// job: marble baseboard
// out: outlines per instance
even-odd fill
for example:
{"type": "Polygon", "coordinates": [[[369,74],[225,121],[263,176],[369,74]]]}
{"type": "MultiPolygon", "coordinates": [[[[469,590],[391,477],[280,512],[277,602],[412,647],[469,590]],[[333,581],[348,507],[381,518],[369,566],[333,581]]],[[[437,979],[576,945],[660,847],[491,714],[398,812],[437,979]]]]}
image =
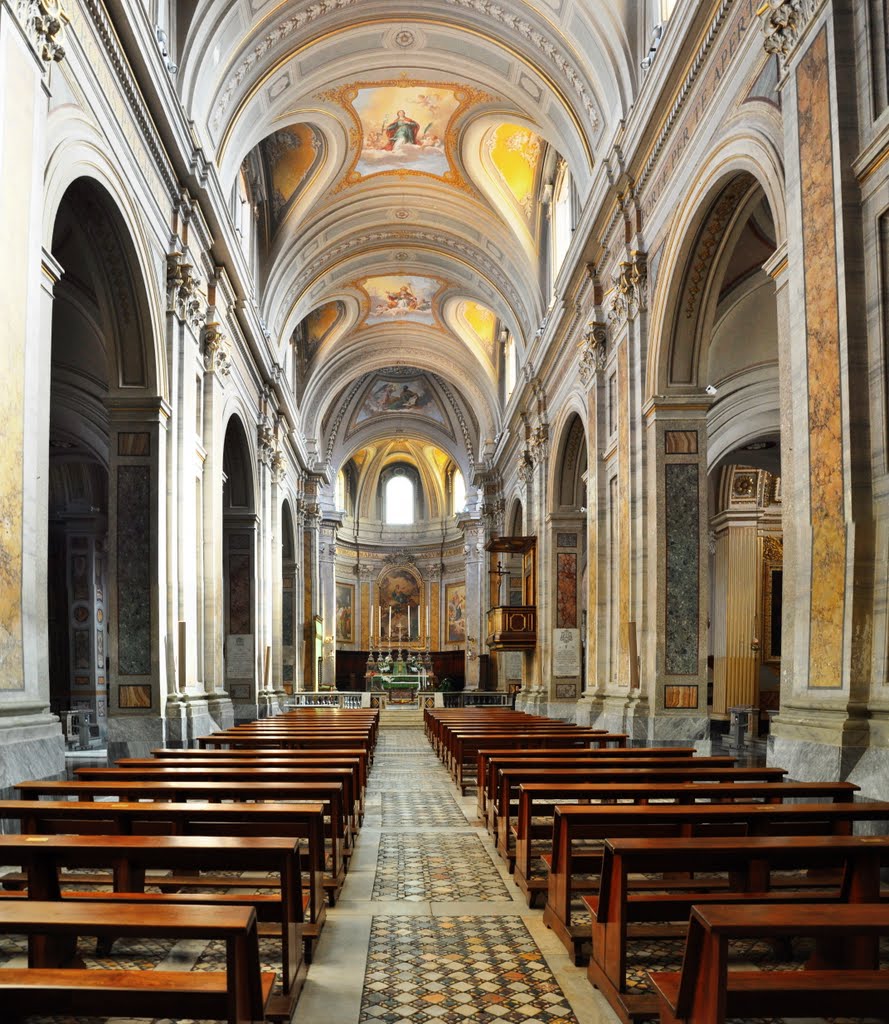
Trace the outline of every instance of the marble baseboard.
{"type": "Polygon", "coordinates": [[[233,724],[238,725],[252,722],[262,717],[260,705],[255,702],[241,702],[237,703],[233,703],[233,724]]]}
{"type": "Polygon", "coordinates": [[[861,795],[873,798],[889,799],[889,751],[879,748],[823,743],[792,736],[784,736],[779,733],[768,736],[767,755],[767,764],[788,769],[788,779],[803,781],[852,781],[868,789],[861,795]],[[874,774],[878,771],[882,772],[882,780],[874,774]]]}
{"type": "Polygon", "coordinates": [[[225,692],[220,694],[214,693],[207,697],[207,712],[210,723],[209,732],[227,729],[232,727],[235,721],[234,708],[231,700],[225,692]]]}
{"type": "Polygon", "coordinates": [[[0,734],[0,792],[12,798],[17,795],[10,788],[25,780],[64,777],[65,769],[65,747],[59,719],[46,713],[38,715],[19,716],[14,719],[4,719],[0,734]]]}
{"type": "MultiPolygon", "coordinates": [[[[108,742],[107,747],[109,764],[113,764],[118,759],[125,757],[149,757],[152,749],[158,747],[165,747],[169,745],[171,738],[166,719],[156,716],[133,716],[131,717],[111,717],[108,723],[108,742]]],[[[176,742],[178,737],[174,734],[171,741],[176,742]]]]}
{"type": "Polygon", "coordinates": [[[577,702],[575,699],[567,700],[544,699],[539,704],[537,713],[557,720],[576,724],[577,708],[577,702]]]}

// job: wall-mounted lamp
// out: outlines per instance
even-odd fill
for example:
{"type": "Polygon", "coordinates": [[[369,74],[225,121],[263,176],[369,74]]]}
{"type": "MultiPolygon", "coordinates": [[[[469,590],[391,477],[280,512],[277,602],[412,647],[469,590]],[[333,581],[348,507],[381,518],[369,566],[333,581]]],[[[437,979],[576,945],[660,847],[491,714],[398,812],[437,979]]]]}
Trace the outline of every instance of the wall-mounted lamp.
{"type": "Polygon", "coordinates": [[[663,34],[664,27],[661,23],[653,27],[650,48],[645,58],[639,63],[643,71],[649,70],[653,62],[663,34]]]}

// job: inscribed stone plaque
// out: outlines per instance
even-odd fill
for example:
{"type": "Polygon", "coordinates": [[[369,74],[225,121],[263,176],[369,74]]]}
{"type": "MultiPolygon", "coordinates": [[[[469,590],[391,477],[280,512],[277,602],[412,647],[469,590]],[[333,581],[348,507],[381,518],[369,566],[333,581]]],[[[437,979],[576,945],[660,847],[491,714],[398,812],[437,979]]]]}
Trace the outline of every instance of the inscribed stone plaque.
{"type": "Polygon", "coordinates": [[[225,674],[227,678],[244,679],[253,679],[255,666],[253,636],[252,634],[242,634],[227,636],[225,652],[226,658],[225,674]]]}
{"type": "Polygon", "coordinates": [[[557,535],[557,548],[573,548],[577,546],[577,533],[567,533],[559,532],[557,535]]]}
{"type": "Polygon", "coordinates": [[[553,675],[557,677],[571,677],[580,675],[580,631],[576,629],[563,628],[553,630],[553,675]]]}

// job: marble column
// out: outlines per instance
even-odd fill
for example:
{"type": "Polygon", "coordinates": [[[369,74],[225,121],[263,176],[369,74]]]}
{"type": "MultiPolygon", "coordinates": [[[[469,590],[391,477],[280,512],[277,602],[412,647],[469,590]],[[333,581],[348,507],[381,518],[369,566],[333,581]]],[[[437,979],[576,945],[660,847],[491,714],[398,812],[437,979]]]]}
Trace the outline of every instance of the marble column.
{"type": "Polygon", "coordinates": [[[763,13],[767,49],[780,58],[787,208],[797,215],[788,218],[787,267],[788,308],[787,339],[781,341],[782,396],[792,390],[790,429],[782,431],[782,477],[792,514],[785,517],[784,605],[793,607],[794,637],[783,647],[781,708],[770,734],[769,757],[798,778],[842,778],[858,763],[871,738],[866,712],[873,652],[874,544],[870,403],[859,184],[852,171],[860,151],[859,98],[867,89],[868,64],[857,60],[854,6],[846,0],[813,0],[792,11],[789,21],[770,9],[763,13]]]}
{"type": "Polygon", "coordinates": [[[711,522],[715,535],[712,590],[713,703],[711,716],[727,720],[730,707],[757,705],[759,657],[753,641],[756,634],[760,568],[757,514],[724,513],[711,522]]]}
{"type": "Polygon", "coordinates": [[[342,519],[338,514],[334,519],[326,515],[321,522],[319,556],[319,571],[323,637],[323,657],[321,683],[327,686],[335,687],[336,647],[336,569],[337,535],[342,519]]]}
{"type": "Polygon", "coordinates": [[[229,371],[228,347],[218,325],[210,318],[204,336],[204,372],[202,384],[202,446],[204,454],[201,479],[201,594],[203,685],[212,730],[231,727],[235,721],[231,699],[226,691],[223,655],[225,632],[223,581],[223,458],[224,436],[221,420],[229,371]]]}
{"type": "Polygon", "coordinates": [[[15,14],[15,5],[2,0],[0,7],[0,167],[5,185],[0,200],[0,222],[3,226],[4,273],[0,276],[0,374],[4,442],[0,449],[0,492],[4,497],[3,527],[0,531],[0,794],[26,777],[48,777],[64,770],[64,747],[59,720],[49,713],[49,683],[47,633],[47,537],[50,365],[52,293],[61,269],[51,255],[40,250],[46,120],[50,93],[36,42],[28,38],[15,14]]]}
{"type": "Polygon", "coordinates": [[[484,649],[484,641],[487,631],[486,623],[487,601],[487,574],[485,570],[484,527],[480,519],[467,513],[458,517],[458,524],[463,531],[464,541],[466,600],[465,614],[466,634],[465,684],[466,691],[478,690],[479,685],[479,667],[478,656],[484,649]]]}

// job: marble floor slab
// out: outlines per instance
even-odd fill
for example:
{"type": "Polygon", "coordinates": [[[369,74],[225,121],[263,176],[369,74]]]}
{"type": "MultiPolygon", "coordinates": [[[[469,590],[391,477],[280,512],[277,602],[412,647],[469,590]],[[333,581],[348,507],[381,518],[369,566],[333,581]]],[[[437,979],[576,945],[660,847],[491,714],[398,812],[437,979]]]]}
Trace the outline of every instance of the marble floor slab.
{"type": "Polygon", "coordinates": [[[406,826],[439,827],[455,827],[464,828],[468,825],[466,817],[454,797],[447,793],[407,792],[382,792],[382,824],[384,829],[406,826]]]}
{"type": "Polygon", "coordinates": [[[511,898],[480,839],[473,834],[401,833],[383,833],[380,842],[373,893],[373,900],[403,899],[414,902],[427,901],[502,901],[511,898]]]}
{"type": "Polygon", "coordinates": [[[577,1024],[577,1019],[520,917],[446,917],[380,916],[373,919],[359,1024],[400,1024],[408,1020],[414,1023],[499,1022],[503,1024],[577,1024]]]}

